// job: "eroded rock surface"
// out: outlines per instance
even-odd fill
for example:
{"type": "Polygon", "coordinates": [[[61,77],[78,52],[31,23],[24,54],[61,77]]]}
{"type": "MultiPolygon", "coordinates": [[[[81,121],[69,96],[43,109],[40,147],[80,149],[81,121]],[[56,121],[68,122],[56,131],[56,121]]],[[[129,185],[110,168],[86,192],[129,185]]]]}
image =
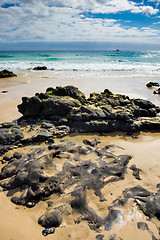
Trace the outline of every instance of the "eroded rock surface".
{"type": "MultiPolygon", "coordinates": [[[[36,220],[44,229],[42,234],[46,235],[54,233],[55,229],[61,225],[66,217],[71,215],[75,210],[80,216],[74,219],[75,225],[85,221],[92,231],[97,232],[102,226],[107,233],[117,224],[121,224],[125,213],[123,207],[132,199],[135,203],[141,212],[151,219],[153,218],[160,219],[160,196],[159,185],[157,185],[158,191],[155,193],[151,192],[139,185],[135,187],[125,189],[120,196],[112,201],[106,209],[106,213],[103,217],[90,205],[88,191],[92,191],[96,198],[98,198],[100,203],[107,202],[108,199],[103,194],[103,189],[111,184],[120,182],[120,184],[125,180],[128,171],[132,170],[135,178],[141,182],[140,173],[141,171],[134,165],[129,166],[132,157],[128,155],[118,155],[114,153],[115,149],[124,150],[123,148],[113,145],[101,146],[101,141],[97,138],[93,139],[84,139],[82,145],[74,144],[76,143],[63,140],[59,143],[55,143],[38,147],[24,155],[15,150],[12,156],[6,155],[3,158],[6,162],[0,173],[0,186],[6,191],[15,191],[19,189],[19,196],[12,196],[11,201],[15,204],[21,205],[32,208],[41,201],[47,201],[48,205],[47,211],[36,220]],[[55,205],[57,197],[61,200],[61,204],[55,208],[55,205]],[[53,195],[58,196],[52,199],[53,195]],[[66,198],[70,200],[65,201],[66,198]]],[[[99,233],[96,239],[101,239],[104,235],[99,233]]],[[[141,229],[143,224],[137,224],[138,228],[141,229]]],[[[112,235],[109,239],[115,239],[116,235],[112,235]]],[[[149,228],[148,233],[152,233],[149,228]]]]}
{"type": "Polygon", "coordinates": [[[78,88],[71,86],[67,86],[65,87],[48,88],[45,93],[37,93],[35,97],[28,98],[23,96],[22,100],[22,104],[18,105],[19,112],[23,114],[24,118],[33,118],[48,119],[59,123],[65,119],[65,124],[72,128],[72,132],[76,131],[89,133],[94,132],[106,133],[107,132],[122,131],[133,132],[143,130],[160,130],[160,120],[159,116],[160,108],[149,101],[140,99],[131,99],[127,96],[118,94],[114,94],[107,89],[100,93],[92,93],[87,100],[84,95],[78,88]]]}
{"type": "Polygon", "coordinates": [[[127,165],[132,157],[125,155],[116,156],[110,153],[107,149],[102,148],[102,150],[98,148],[94,149],[89,147],[78,146],[73,143],[68,143],[66,144],[52,145],[47,148],[39,148],[24,156],[20,158],[15,158],[15,153],[13,158],[9,161],[7,165],[2,168],[2,172],[0,174],[0,180],[10,178],[0,184],[3,188],[8,189],[13,189],[18,187],[22,187],[28,188],[26,195],[22,194],[19,198],[13,198],[12,201],[16,203],[24,205],[28,202],[33,201],[38,201],[42,197],[50,195],[54,192],[58,192],[60,193],[64,192],[67,187],[76,183],[78,188],[83,186],[94,189],[96,196],[97,194],[103,202],[104,198],[100,189],[110,182],[117,181],[124,178],[126,171],[127,165]],[[61,171],[50,177],[45,174],[45,169],[51,168],[56,171],[56,166],[54,163],[54,159],[62,159],[63,157],[68,159],[64,164],[61,171]],[[83,161],[80,156],[88,155],[94,152],[97,156],[97,162],[92,162],[91,160],[83,161]],[[105,161],[107,160],[103,160],[104,157],[114,159],[110,162],[105,161]],[[111,180],[104,181],[103,178],[112,176],[111,180]],[[45,152],[49,151],[49,153],[45,152]]]}
{"type": "Polygon", "coordinates": [[[7,122],[9,123],[4,123],[0,124],[0,155],[4,154],[6,152],[11,149],[15,147],[16,146],[12,146],[13,144],[15,145],[17,143],[24,137],[22,131],[19,126],[15,123],[13,123],[7,122]]]}

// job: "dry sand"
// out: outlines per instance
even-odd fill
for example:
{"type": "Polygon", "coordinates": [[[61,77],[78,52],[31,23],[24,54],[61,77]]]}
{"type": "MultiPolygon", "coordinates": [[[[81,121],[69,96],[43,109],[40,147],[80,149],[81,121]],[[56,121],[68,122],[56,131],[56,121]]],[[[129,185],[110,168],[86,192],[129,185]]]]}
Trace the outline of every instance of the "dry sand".
{"type": "MultiPolygon", "coordinates": [[[[18,206],[11,203],[10,198],[16,193],[12,192],[7,193],[0,190],[0,239],[5,240],[39,240],[43,239],[54,240],[67,240],[71,239],[76,240],[80,240],[84,239],[89,240],[96,239],[95,237],[99,234],[103,234],[105,240],[116,233],[117,237],[116,239],[131,240],[135,239],[138,240],[151,240],[152,238],[151,234],[146,231],[139,230],[137,227],[137,222],[147,222],[150,229],[154,234],[157,239],[160,239],[157,228],[160,227],[159,222],[155,219],[149,222],[142,212],[138,208],[132,200],[122,209],[124,213],[121,224],[115,223],[111,231],[104,231],[104,227],[101,227],[99,232],[92,231],[85,220],[77,225],[74,221],[81,215],[70,208],[66,209],[66,214],[60,227],[56,229],[55,233],[44,237],[41,232],[44,229],[37,223],[37,219],[47,210],[47,203],[44,201],[39,202],[34,208],[30,209],[22,206],[18,206]]],[[[112,151],[117,154],[128,154],[132,156],[129,166],[134,164],[141,169],[140,175],[142,180],[138,180],[133,177],[132,171],[128,169],[126,176],[124,180],[106,185],[102,190],[102,192],[107,200],[104,202],[100,202],[99,199],[92,190],[87,190],[87,199],[89,206],[93,208],[101,217],[107,216],[108,208],[112,201],[122,194],[122,191],[126,188],[140,185],[150,191],[156,192],[156,186],[160,181],[160,133],[141,133],[138,135],[138,139],[133,139],[120,133],[116,133],[101,137],[97,137],[101,139],[101,146],[112,144],[122,147],[123,149],[116,148],[112,151]]],[[[36,92],[44,91],[44,89],[50,86],[73,84],[72,80],[67,82],[65,79],[59,84],[56,78],[53,85],[53,80],[46,78],[46,82],[44,82],[44,75],[43,78],[38,77],[32,80],[32,84],[28,84],[28,75],[23,73],[16,82],[12,82],[8,85],[0,84],[0,90],[8,90],[8,93],[0,94],[0,122],[10,121],[19,117],[20,115],[15,108],[22,96],[31,96],[36,92]]],[[[93,139],[98,136],[94,135],[74,135],[64,138],[68,141],[73,141],[77,143],[82,144],[83,139],[93,139]]],[[[50,200],[54,200],[55,206],[59,206],[65,202],[70,202],[73,198],[67,194],[60,198],[55,195],[51,196],[50,200]]],[[[24,151],[24,153],[28,151],[27,147],[24,151]]]]}

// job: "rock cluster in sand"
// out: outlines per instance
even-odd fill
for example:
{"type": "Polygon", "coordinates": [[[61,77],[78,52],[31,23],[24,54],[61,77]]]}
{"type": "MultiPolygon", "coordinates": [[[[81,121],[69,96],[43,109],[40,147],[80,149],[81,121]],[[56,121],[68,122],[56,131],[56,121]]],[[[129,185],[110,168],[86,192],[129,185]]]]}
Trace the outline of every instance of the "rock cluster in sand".
{"type": "Polygon", "coordinates": [[[160,119],[157,114],[160,112],[160,108],[156,106],[149,101],[140,99],[131,99],[127,96],[118,94],[114,94],[107,89],[103,92],[98,94],[93,92],[87,100],[84,95],[84,94],[79,91],[78,88],[71,86],[66,87],[48,88],[45,93],[38,93],[33,97],[30,98],[26,97],[22,97],[22,104],[18,105],[19,112],[23,114],[24,118],[33,118],[48,119],[54,121],[59,124],[64,124],[70,127],[72,132],[76,131],[81,132],[99,132],[103,133],[117,131],[127,131],[132,132],[149,129],[156,130],[160,130],[160,119]]]}
{"type": "MultiPolygon", "coordinates": [[[[79,213],[80,217],[74,220],[76,224],[86,221],[91,230],[95,231],[103,226],[106,231],[110,231],[114,223],[120,223],[124,212],[120,209],[124,206],[132,199],[142,212],[151,219],[154,218],[160,220],[160,184],[157,185],[157,192],[152,192],[139,185],[124,189],[121,195],[112,202],[108,208],[105,216],[100,216],[88,203],[87,194],[87,190],[93,190],[95,195],[103,202],[107,201],[102,192],[102,189],[109,184],[124,180],[128,169],[132,170],[133,176],[136,180],[141,181],[141,169],[137,168],[135,164],[128,166],[132,157],[129,155],[116,155],[110,150],[118,147],[114,145],[107,145],[99,148],[100,141],[98,138],[92,139],[84,139],[83,145],[79,145],[72,142],[62,142],[56,145],[55,140],[56,137],[62,137],[71,133],[87,132],[88,133],[94,132],[101,133],[111,132],[119,130],[128,132],[132,136],[132,132],[143,130],[160,130],[160,120],[159,115],[160,109],[149,101],[138,99],[131,99],[126,96],[118,94],[114,94],[107,89],[100,94],[92,93],[88,99],[76,88],[72,86],[65,87],[48,88],[46,93],[37,93],[33,98],[22,97],[22,103],[17,107],[24,116],[15,123],[2,123],[0,126],[0,153],[4,166],[1,171],[0,176],[0,186],[6,191],[20,189],[20,195],[10,198],[13,203],[32,208],[40,201],[44,201],[54,194],[65,199],[66,196],[70,195],[70,201],[64,202],[58,207],[54,207],[54,202],[48,202],[49,210],[37,219],[38,223],[46,229],[45,234],[53,233],[55,227],[59,227],[63,221],[64,215],[71,215],[74,210],[79,213]],[[13,157],[6,154],[10,149],[23,148],[32,144],[32,151],[26,154],[22,154],[14,151],[13,157]],[[30,136],[28,137],[24,131],[24,127],[29,128],[30,136]],[[42,142],[44,146],[39,146],[42,142]],[[59,163],[62,163],[59,169],[59,163]],[[87,160],[83,159],[87,156],[87,160]]],[[[150,232],[147,223],[139,222],[137,227],[150,232]]],[[[100,233],[97,238],[102,237],[100,233]]],[[[156,239],[153,233],[152,237],[156,239]]]]}

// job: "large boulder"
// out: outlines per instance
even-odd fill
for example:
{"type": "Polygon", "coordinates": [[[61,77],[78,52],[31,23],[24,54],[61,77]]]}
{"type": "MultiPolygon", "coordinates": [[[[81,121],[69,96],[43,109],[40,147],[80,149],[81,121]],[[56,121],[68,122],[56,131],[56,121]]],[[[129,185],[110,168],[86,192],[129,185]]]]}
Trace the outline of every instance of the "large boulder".
{"type": "Polygon", "coordinates": [[[38,97],[34,97],[30,98],[24,97],[22,99],[22,104],[18,105],[18,109],[20,113],[21,113],[26,117],[38,117],[43,116],[44,118],[46,117],[59,115],[57,116],[65,116],[70,112],[73,107],[78,107],[80,106],[80,102],[77,100],[68,96],[62,97],[56,96],[52,96],[46,99],[41,99],[38,97]]]}
{"type": "Polygon", "coordinates": [[[55,210],[51,210],[49,211],[44,214],[38,219],[38,223],[42,226],[46,228],[55,227],[61,226],[60,225],[62,222],[62,217],[59,211],[55,210]]]}
{"type": "Polygon", "coordinates": [[[73,98],[78,99],[82,104],[86,102],[86,99],[84,94],[80,91],[79,90],[77,87],[71,86],[67,86],[63,87],[59,86],[60,87],[56,87],[55,89],[51,87],[47,88],[46,93],[50,95],[63,96],[69,96],[73,98]]]}
{"type": "Polygon", "coordinates": [[[0,72],[0,78],[5,78],[18,76],[11,71],[5,69],[1,71],[0,72]]]}

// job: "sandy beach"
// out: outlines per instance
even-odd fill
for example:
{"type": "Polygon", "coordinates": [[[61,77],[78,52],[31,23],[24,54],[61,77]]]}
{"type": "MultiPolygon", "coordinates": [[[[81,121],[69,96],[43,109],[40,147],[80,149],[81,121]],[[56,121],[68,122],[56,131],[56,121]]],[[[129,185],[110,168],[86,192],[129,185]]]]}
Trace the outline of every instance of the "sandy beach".
{"type": "MultiPolygon", "coordinates": [[[[111,230],[106,232],[103,226],[97,231],[92,231],[85,220],[76,225],[75,221],[80,215],[77,211],[72,209],[67,206],[62,223],[56,230],[54,234],[51,234],[46,237],[42,235],[43,228],[37,223],[37,219],[49,208],[46,201],[41,201],[33,208],[29,209],[23,206],[15,205],[10,201],[11,197],[19,194],[19,189],[15,192],[11,191],[7,192],[3,192],[1,187],[0,192],[0,207],[1,211],[0,218],[0,239],[7,240],[18,240],[22,239],[27,240],[32,239],[37,240],[46,239],[67,240],[71,239],[76,240],[87,239],[85,240],[98,239],[97,235],[104,235],[104,240],[113,239],[117,239],[130,240],[135,239],[140,240],[142,239],[149,240],[153,239],[153,233],[156,240],[159,239],[159,221],[154,217],[150,222],[132,199],[121,209],[124,214],[120,222],[115,222],[111,230]],[[143,222],[148,224],[149,231],[142,230],[137,228],[137,222],[143,222]],[[116,238],[114,235],[116,232],[116,238]]],[[[111,149],[113,154],[120,155],[125,154],[133,156],[128,166],[125,179],[117,182],[112,182],[102,188],[102,192],[107,201],[101,202],[92,189],[87,189],[87,201],[89,206],[97,212],[99,216],[103,217],[107,215],[108,208],[113,201],[122,194],[123,190],[127,188],[139,185],[151,192],[157,192],[156,186],[160,183],[160,159],[159,155],[160,137],[160,133],[139,132],[134,134],[135,139],[121,132],[117,132],[104,136],[89,134],[85,135],[83,134],[63,137],[65,142],[71,141],[82,146],[84,139],[92,139],[99,138],[101,142],[100,147],[107,145],[114,145],[120,147],[111,149]],[[132,174],[132,170],[128,168],[134,164],[140,169],[141,180],[137,180],[132,174]]],[[[57,86],[74,85],[78,87],[87,95],[93,90],[99,92],[107,88],[113,91],[114,89],[110,88],[112,82],[108,81],[108,86],[101,81],[97,85],[97,77],[92,85],[85,84],[86,78],[81,79],[78,75],[77,79],[70,77],[62,78],[59,72],[57,75],[51,71],[47,73],[27,71],[19,74],[17,78],[5,79],[0,79],[0,122],[6,122],[14,120],[22,116],[18,111],[16,106],[21,103],[21,97],[26,96],[32,97],[37,92],[44,92],[46,88],[50,86],[54,87],[57,86]],[[7,90],[7,93],[2,93],[3,90],[7,90]]],[[[60,199],[55,193],[47,201],[54,201],[54,207],[60,206],[71,201],[73,197],[66,192],[60,199]]],[[[157,104],[160,100],[157,96],[152,96],[148,89],[144,87],[145,91],[150,94],[149,97],[157,104]]],[[[22,151],[23,155],[32,149],[26,147],[22,151]]],[[[16,151],[21,150],[10,150],[6,155],[11,155],[16,151]]],[[[131,96],[142,97],[134,94],[130,91],[127,95],[131,96]]],[[[60,139],[55,139],[56,143],[60,143],[60,139]]],[[[94,155],[92,161],[96,161],[94,155]]],[[[4,165],[0,163],[1,169],[4,165]]],[[[62,164],[58,166],[62,169],[62,164]]],[[[71,191],[68,188],[68,193],[71,191]]]]}
{"type": "Polygon", "coordinates": [[[145,1],[131,0],[68,0],[31,0],[27,1],[9,0],[0,0],[0,142],[0,240],[160,240],[160,60],[160,0],[149,0],[145,1]]]}

